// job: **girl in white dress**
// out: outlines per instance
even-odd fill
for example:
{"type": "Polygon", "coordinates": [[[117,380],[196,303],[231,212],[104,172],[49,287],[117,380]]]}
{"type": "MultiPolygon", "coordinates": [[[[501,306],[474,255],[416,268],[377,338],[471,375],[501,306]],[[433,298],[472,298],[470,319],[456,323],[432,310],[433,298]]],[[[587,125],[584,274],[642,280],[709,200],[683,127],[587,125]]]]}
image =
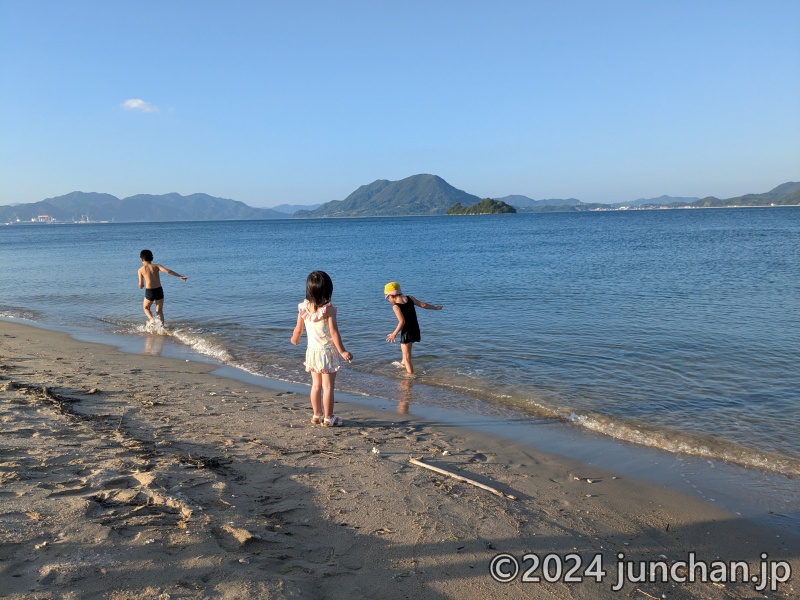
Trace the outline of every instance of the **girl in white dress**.
{"type": "Polygon", "coordinates": [[[315,271],[309,274],[306,284],[306,300],[298,305],[298,319],[291,338],[291,343],[297,346],[304,327],[308,337],[305,365],[306,371],[311,373],[312,381],[310,396],[313,412],[311,423],[335,427],[342,426],[342,419],[333,414],[334,404],[334,387],[336,374],[345,361],[352,361],[352,354],[346,350],[341,340],[336,321],[336,307],[330,303],[333,291],[332,281],[328,274],[322,271],[315,271]]]}

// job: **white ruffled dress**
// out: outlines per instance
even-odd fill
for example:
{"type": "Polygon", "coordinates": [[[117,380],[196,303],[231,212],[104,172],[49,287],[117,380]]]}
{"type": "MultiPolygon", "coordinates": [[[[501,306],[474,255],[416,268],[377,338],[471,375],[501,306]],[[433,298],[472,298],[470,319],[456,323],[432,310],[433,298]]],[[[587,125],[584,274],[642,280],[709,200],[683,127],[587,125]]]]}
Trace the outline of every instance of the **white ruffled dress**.
{"type": "Polygon", "coordinates": [[[344,364],[344,360],[333,343],[327,323],[328,318],[336,315],[336,307],[329,302],[312,312],[312,305],[305,299],[298,307],[299,313],[304,322],[308,341],[305,363],[305,370],[309,372],[326,373],[336,373],[344,364]]]}

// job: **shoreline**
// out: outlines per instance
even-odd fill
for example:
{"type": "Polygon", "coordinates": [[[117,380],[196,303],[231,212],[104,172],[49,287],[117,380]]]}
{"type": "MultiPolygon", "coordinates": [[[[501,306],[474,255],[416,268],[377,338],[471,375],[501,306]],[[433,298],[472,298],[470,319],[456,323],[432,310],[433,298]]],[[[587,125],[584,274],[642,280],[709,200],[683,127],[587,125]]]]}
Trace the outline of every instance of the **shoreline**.
{"type": "MultiPolygon", "coordinates": [[[[466,429],[523,445],[532,450],[579,462],[586,467],[605,469],[614,468],[616,473],[675,490],[716,505],[736,515],[795,533],[800,533],[800,516],[794,508],[800,489],[800,481],[775,472],[699,455],[678,453],[613,437],[564,421],[532,416],[528,413],[506,406],[496,416],[468,408],[464,411],[440,406],[411,403],[408,409],[421,421],[466,429]]],[[[0,319],[26,326],[64,333],[74,339],[113,347],[120,352],[133,355],[147,354],[214,365],[213,374],[275,392],[290,392],[307,396],[310,385],[287,380],[274,379],[229,365],[169,337],[154,335],[117,334],[77,327],[55,327],[42,324],[0,319]]],[[[370,410],[393,411],[398,401],[336,389],[337,402],[358,405],[370,410]]]]}
{"type": "MultiPolygon", "coordinates": [[[[666,487],[716,505],[736,515],[792,532],[800,532],[800,515],[791,513],[798,485],[796,480],[773,472],[744,467],[733,463],[691,455],[677,455],[666,450],[637,444],[617,439],[558,420],[540,419],[506,407],[503,412],[520,416],[499,416],[457,411],[451,408],[413,404],[409,410],[416,419],[433,424],[466,430],[523,445],[533,451],[581,463],[586,468],[611,469],[618,474],[644,481],[652,485],[666,487]]],[[[223,365],[211,372],[223,377],[276,391],[290,391],[303,395],[308,395],[309,385],[269,378],[245,372],[235,367],[223,365]]],[[[397,401],[336,390],[337,404],[356,405],[367,409],[392,412],[396,409],[397,401]]]]}
{"type": "Polygon", "coordinates": [[[679,568],[664,582],[616,581],[617,567],[627,561],[681,563],[693,551],[699,561],[746,561],[757,574],[767,552],[771,564],[791,568],[792,579],[761,590],[770,597],[796,597],[800,570],[800,535],[748,520],[686,494],[450,423],[337,400],[344,428],[311,426],[308,396],[289,389],[276,390],[215,374],[219,365],[178,358],[127,353],[36,326],[0,321],[0,428],[0,497],[0,569],[8,597],[213,597],[442,598],[531,597],[615,598],[619,597],[752,598],[754,582],[684,582],[679,568]],[[498,583],[488,573],[492,557],[503,552],[519,560],[530,551],[547,558],[551,566],[571,553],[586,567],[595,559],[608,577],[569,583],[538,573],[539,583],[498,583]],[[512,500],[411,464],[412,457],[519,498],[512,500]]]}

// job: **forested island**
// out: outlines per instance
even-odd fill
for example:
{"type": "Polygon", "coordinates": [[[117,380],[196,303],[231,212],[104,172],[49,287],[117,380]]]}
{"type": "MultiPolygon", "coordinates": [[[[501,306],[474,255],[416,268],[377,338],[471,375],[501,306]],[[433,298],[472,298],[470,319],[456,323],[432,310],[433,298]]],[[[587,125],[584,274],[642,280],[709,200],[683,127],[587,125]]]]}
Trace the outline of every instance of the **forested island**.
{"type": "Polygon", "coordinates": [[[446,211],[446,215],[473,215],[496,214],[508,214],[517,212],[514,207],[502,201],[489,198],[485,198],[470,206],[464,206],[459,203],[455,203],[446,211]]]}

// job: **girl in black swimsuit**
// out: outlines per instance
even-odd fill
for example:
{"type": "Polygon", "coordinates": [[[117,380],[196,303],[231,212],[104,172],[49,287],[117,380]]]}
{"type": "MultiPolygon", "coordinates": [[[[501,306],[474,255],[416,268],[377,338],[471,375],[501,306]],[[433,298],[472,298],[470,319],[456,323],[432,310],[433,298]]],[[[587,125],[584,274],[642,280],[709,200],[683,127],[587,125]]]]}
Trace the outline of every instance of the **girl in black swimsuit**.
{"type": "Polygon", "coordinates": [[[443,305],[432,305],[418,300],[410,295],[403,295],[399,283],[395,282],[388,282],[384,289],[385,298],[393,305],[393,310],[398,320],[398,324],[394,331],[387,336],[386,340],[391,343],[395,342],[397,334],[401,334],[402,365],[409,374],[413,374],[412,353],[412,347],[413,343],[421,341],[420,331],[416,313],[415,306],[432,310],[441,310],[443,305]]]}

